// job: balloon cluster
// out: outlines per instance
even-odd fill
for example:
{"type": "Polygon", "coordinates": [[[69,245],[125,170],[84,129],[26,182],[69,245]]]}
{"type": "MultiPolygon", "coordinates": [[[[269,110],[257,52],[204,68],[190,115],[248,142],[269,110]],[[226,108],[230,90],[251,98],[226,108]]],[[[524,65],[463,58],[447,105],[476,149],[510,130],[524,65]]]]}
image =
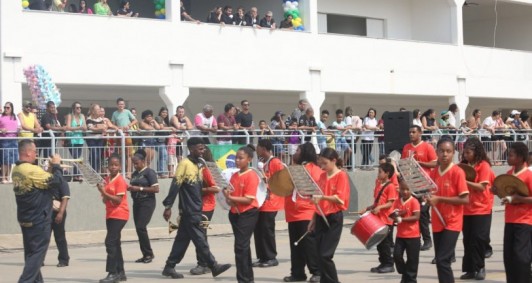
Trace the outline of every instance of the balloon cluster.
{"type": "Polygon", "coordinates": [[[299,0],[283,0],[284,17],[287,18],[290,14],[292,17],[292,23],[294,30],[296,30],[303,31],[304,29],[302,18],[300,17],[299,4],[299,0]]]}
{"type": "Polygon", "coordinates": [[[166,18],[165,1],[166,0],[153,0],[153,2],[155,6],[155,17],[159,19],[164,19],[166,18]]]}
{"type": "Polygon", "coordinates": [[[32,95],[32,101],[37,105],[39,109],[45,109],[47,101],[53,101],[57,107],[61,104],[61,95],[58,88],[53,82],[50,76],[46,70],[40,65],[33,65],[23,70],[25,76],[32,95]]]}
{"type": "Polygon", "coordinates": [[[29,9],[29,0],[22,0],[22,7],[25,9],[29,9]]]}

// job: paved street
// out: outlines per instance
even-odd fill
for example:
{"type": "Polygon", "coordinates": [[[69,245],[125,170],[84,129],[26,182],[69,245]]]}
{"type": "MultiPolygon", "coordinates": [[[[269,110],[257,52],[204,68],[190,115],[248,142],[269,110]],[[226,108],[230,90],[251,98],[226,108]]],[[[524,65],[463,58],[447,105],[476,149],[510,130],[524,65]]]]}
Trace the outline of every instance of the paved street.
{"type": "MultiPolygon", "coordinates": [[[[106,255],[104,244],[85,246],[76,246],[70,247],[70,266],[63,268],[55,268],[57,253],[56,249],[51,247],[47,257],[46,264],[42,270],[46,282],[95,282],[106,276],[105,269],[105,259],[106,255]]],[[[346,224],[334,259],[336,263],[340,279],[343,283],[356,282],[400,282],[400,277],[397,273],[380,275],[370,273],[369,268],[378,265],[377,254],[376,250],[369,251],[365,250],[360,242],[350,234],[351,224],[346,224]]],[[[152,243],[156,257],[152,263],[148,264],[133,263],[135,259],[139,258],[140,254],[137,242],[126,242],[122,244],[123,251],[126,262],[125,267],[129,282],[169,282],[160,275],[172,243],[171,238],[154,240],[152,243]]],[[[494,252],[494,256],[487,260],[487,279],[483,282],[505,282],[504,269],[502,257],[502,246],[504,223],[504,213],[501,211],[494,213],[491,235],[494,252]]],[[[278,258],[280,262],[280,266],[269,268],[255,268],[255,282],[281,282],[283,277],[290,273],[288,236],[287,231],[278,231],[277,236],[278,258]]],[[[16,282],[23,266],[23,250],[10,250],[0,253],[0,282],[16,282]]],[[[235,282],[235,275],[236,269],[234,267],[214,280],[210,275],[192,276],[187,272],[195,265],[195,254],[192,243],[183,262],[176,267],[177,271],[185,274],[185,279],[179,282],[235,282]]],[[[232,235],[210,236],[211,250],[220,263],[234,263],[233,242],[232,235]]],[[[433,250],[421,253],[418,282],[437,282],[436,269],[430,262],[433,257],[433,250]]],[[[452,266],[456,277],[461,276],[461,258],[463,254],[462,242],[460,237],[457,247],[457,262],[452,266]]],[[[348,218],[345,223],[353,223],[348,218]]]]}

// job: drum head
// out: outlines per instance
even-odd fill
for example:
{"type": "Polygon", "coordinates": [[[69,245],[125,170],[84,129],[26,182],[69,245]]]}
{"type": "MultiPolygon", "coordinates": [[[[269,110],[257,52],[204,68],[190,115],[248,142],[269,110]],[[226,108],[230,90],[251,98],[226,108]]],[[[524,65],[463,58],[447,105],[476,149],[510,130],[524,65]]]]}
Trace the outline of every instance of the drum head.
{"type": "Polygon", "coordinates": [[[507,196],[510,196],[516,193],[522,196],[529,196],[528,188],[524,182],[520,179],[513,175],[507,174],[502,174],[495,178],[493,185],[496,189],[496,193],[499,198],[503,198],[507,196]]]}
{"type": "Polygon", "coordinates": [[[294,189],[294,185],[290,176],[290,174],[287,168],[285,168],[279,171],[278,171],[271,176],[268,182],[270,191],[274,194],[278,196],[284,197],[292,195],[294,189]]]}
{"type": "Polygon", "coordinates": [[[464,163],[458,163],[460,164],[456,164],[465,172],[466,178],[466,180],[470,182],[474,182],[476,178],[476,172],[473,167],[464,163]]]}
{"type": "Polygon", "coordinates": [[[386,225],[378,230],[370,237],[365,245],[366,249],[369,250],[373,248],[382,242],[386,237],[389,231],[388,227],[386,225]]]}

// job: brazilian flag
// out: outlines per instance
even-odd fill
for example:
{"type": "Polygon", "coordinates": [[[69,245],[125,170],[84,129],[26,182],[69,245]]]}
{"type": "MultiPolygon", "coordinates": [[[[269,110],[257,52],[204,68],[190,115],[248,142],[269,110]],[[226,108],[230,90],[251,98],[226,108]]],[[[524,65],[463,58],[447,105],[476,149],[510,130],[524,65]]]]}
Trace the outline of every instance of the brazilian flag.
{"type": "Polygon", "coordinates": [[[236,168],[235,159],[237,150],[243,145],[208,145],[208,146],[212,153],[214,161],[217,163],[218,167],[222,170],[233,168],[236,168]]]}

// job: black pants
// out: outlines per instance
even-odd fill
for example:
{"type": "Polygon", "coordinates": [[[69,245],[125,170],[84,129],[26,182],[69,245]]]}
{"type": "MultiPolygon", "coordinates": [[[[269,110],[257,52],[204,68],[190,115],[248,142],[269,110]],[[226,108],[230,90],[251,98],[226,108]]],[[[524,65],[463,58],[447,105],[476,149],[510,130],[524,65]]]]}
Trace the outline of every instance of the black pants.
{"type": "MultiPolygon", "coordinates": [[[[199,257],[200,252],[196,248],[196,252],[197,264],[200,266],[207,267],[207,265],[206,261],[199,257]]],[[[201,213],[207,217],[209,221],[211,220],[214,212],[214,210],[210,211],[204,211],[201,213]]],[[[205,239],[207,242],[207,231],[205,228],[205,239]]]]}
{"type": "Polygon", "coordinates": [[[197,254],[206,261],[208,267],[212,268],[216,263],[215,259],[211,252],[205,236],[205,230],[201,226],[201,214],[197,214],[193,215],[182,215],[177,233],[169,256],[166,262],[166,267],[174,268],[176,264],[180,263],[183,258],[190,243],[191,240],[196,248],[197,254]]]}
{"type": "Polygon", "coordinates": [[[24,257],[25,263],[23,271],[19,279],[18,283],[27,282],[44,282],[40,270],[42,265],[49,245],[51,233],[51,224],[49,218],[48,220],[32,226],[33,227],[21,227],[23,239],[24,251],[24,257]]]}
{"type": "Polygon", "coordinates": [[[240,214],[229,213],[229,218],[232,228],[235,240],[234,245],[235,261],[236,265],[237,279],[238,283],[248,283],[254,281],[254,275],[252,267],[252,260],[250,246],[250,240],[255,227],[257,223],[259,214],[258,209],[252,209],[240,214]]]}
{"type": "Polygon", "coordinates": [[[51,228],[53,232],[55,241],[58,251],[58,262],[61,263],[68,264],[70,259],[68,251],[68,246],[65,233],[65,224],[67,216],[66,210],[63,216],[63,221],[59,224],[55,223],[55,219],[58,213],[54,211],[52,214],[52,219],[51,228]]]}
{"type": "Polygon", "coordinates": [[[139,240],[140,249],[142,253],[143,257],[154,257],[153,250],[152,250],[148,233],[147,226],[151,220],[156,204],[156,199],[153,197],[147,197],[145,198],[133,198],[133,216],[136,230],[139,240]]]}
{"type": "Polygon", "coordinates": [[[420,204],[420,208],[421,208],[420,214],[419,225],[423,243],[428,243],[432,242],[429,225],[430,227],[430,206],[426,204],[423,205],[423,200],[419,198],[417,199],[420,204]]]}
{"type": "Polygon", "coordinates": [[[373,142],[374,141],[368,140],[362,140],[361,148],[362,150],[362,165],[369,165],[371,152],[372,152],[373,142]]]}
{"type": "Polygon", "coordinates": [[[485,256],[486,248],[489,244],[489,235],[491,220],[491,215],[465,215],[463,218],[463,237],[464,255],[462,265],[462,272],[478,272],[480,269],[485,267],[485,256]]]}
{"type": "Polygon", "coordinates": [[[106,219],[107,234],[105,239],[105,243],[107,254],[106,271],[110,273],[116,274],[124,271],[124,264],[122,252],[121,247],[121,232],[127,222],[126,220],[114,219],[106,219]]]}
{"type": "Polygon", "coordinates": [[[455,282],[453,272],[451,266],[451,261],[455,251],[456,244],[459,234],[459,232],[447,230],[440,231],[442,232],[433,233],[434,241],[435,255],[438,277],[440,283],[451,283],[455,282]]]}
{"type": "Polygon", "coordinates": [[[393,237],[393,226],[389,225],[386,226],[388,226],[388,230],[389,232],[386,237],[382,242],[377,245],[377,249],[379,256],[379,258],[380,266],[385,267],[393,267],[394,262],[392,257],[393,237]]]}
{"type": "Polygon", "coordinates": [[[254,238],[256,254],[257,258],[262,262],[275,259],[277,255],[276,247],[275,232],[275,218],[278,212],[264,212],[260,211],[258,216],[258,220],[254,230],[254,238]]]}
{"type": "Polygon", "coordinates": [[[532,225],[505,223],[504,235],[503,256],[507,282],[518,283],[530,283],[532,256],[532,225]]]}
{"type": "Polygon", "coordinates": [[[318,250],[318,262],[321,274],[320,281],[322,283],[339,283],[337,272],[333,258],[341,236],[343,223],[343,216],[342,212],[336,212],[338,213],[331,214],[326,217],[329,223],[330,228],[320,216],[315,215],[316,221],[315,232],[318,250]]]}
{"type": "Polygon", "coordinates": [[[316,244],[316,239],[314,233],[308,233],[295,247],[294,243],[307,232],[308,225],[310,221],[306,220],[302,221],[288,222],[288,228],[290,245],[291,275],[295,278],[306,278],[305,269],[305,264],[308,268],[310,273],[314,275],[320,275],[318,264],[318,252],[316,244]]]}
{"type": "Polygon", "coordinates": [[[420,238],[401,238],[397,237],[396,239],[393,256],[396,267],[399,274],[402,274],[401,282],[408,283],[417,283],[417,276],[419,261],[419,256],[421,243],[420,238]],[[403,256],[406,249],[407,260],[405,264],[403,256]]]}
{"type": "Polygon", "coordinates": [[[491,245],[490,246],[491,241],[490,234],[491,230],[492,216],[492,212],[490,212],[488,222],[489,220],[488,237],[485,249],[487,251],[493,252],[493,249],[491,245]]]}

